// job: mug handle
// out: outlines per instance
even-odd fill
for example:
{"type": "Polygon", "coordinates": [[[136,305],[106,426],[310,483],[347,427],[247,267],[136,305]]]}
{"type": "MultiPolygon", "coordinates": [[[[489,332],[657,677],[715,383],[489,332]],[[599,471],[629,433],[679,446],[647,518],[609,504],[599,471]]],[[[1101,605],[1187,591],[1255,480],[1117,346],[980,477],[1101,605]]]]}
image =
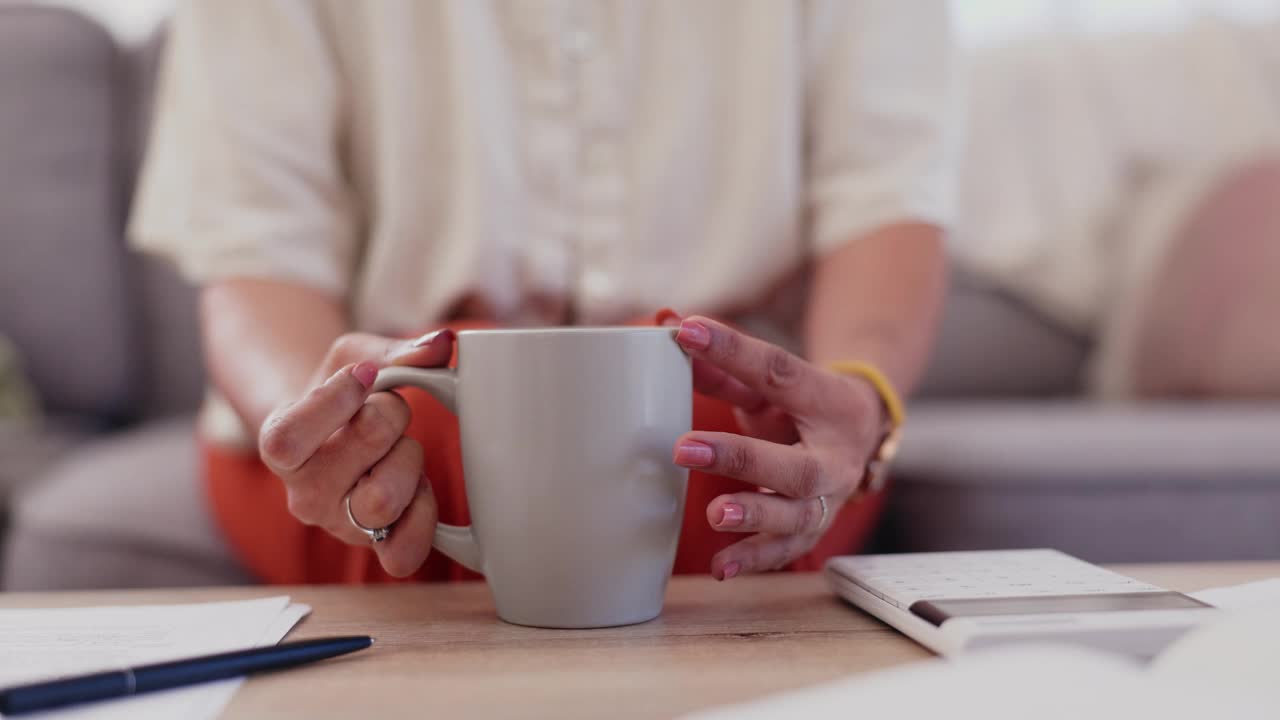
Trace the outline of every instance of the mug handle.
{"type": "MultiPolygon", "coordinates": [[[[457,415],[457,374],[455,369],[426,369],[407,367],[388,367],[380,370],[371,391],[382,391],[405,386],[417,388],[427,392],[440,402],[453,414],[457,415]]],[[[460,526],[438,523],[431,545],[469,570],[483,574],[480,549],[471,526],[460,526]]]]}

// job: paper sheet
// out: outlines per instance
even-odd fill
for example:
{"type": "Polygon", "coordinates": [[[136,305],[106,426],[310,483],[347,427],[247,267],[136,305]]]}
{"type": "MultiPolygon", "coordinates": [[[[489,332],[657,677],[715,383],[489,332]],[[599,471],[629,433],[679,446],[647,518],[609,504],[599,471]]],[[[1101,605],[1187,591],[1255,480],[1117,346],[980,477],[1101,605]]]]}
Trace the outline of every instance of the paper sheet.
{"type": "Polygon", "coordinates": [[[977,652],[952,659],[937,658],[880,671],[692,715],[684,720],[772,720],[778,718],[891,718],[895,720],[937,720],[941,718],[982,718],[986,720],[1025,720],[1037,718],[1107,720],[1154,718],[1161,720],[1201,720],[1223,718],[1234,720],[1275,720],[1278,709],[1257,696],[1228,688],[1173,682],[1142,670],[1138,664],[1118,656],[1066,646],[1046,647],[1019,646],[977,652]]]}
{"type": "MultiPolygon", "coordinates": [[[[274,644],[280,641],[311,609],[304,605],[290,603],[287,595],[246,601],[195,604],[116,607],[0,610],[0,687],[38,680],[274,644]]],[[[90,720],[164,718],[214,719],[228,703],[243,680],[235,679],[28,716],[40,720],[90,720]]]]}
{"type": "Polygon", "coordinates": [[[1067,646],[1020,647],[975,653],[948,660],[937,658],[699,713],[685,720],[745,720],[788,717],[839,717],[891,715],[898,720],[977,716],[990,720],[1020,720],[1037,717],[1130,720],[1135,717],[1153,717],[1165,720],[1203,720],[1214,716],[1239,720],[1280,718],[1280,688],[1274,681],[1274,669],[1280,666],[1280,578],[1196,592],[1193,597],[1229,611],[1223,619],[1199,628],[1173,644],[1146,669],[1126,658],[1067,646]]]}
{"type": "Polygon", "coordinates": [[[1243,584],[1209,589],[1191,594],[1194,598],[1223,609],[1232,611],[1251,610],[1280,610],[1280,577],[1243,584]]]}

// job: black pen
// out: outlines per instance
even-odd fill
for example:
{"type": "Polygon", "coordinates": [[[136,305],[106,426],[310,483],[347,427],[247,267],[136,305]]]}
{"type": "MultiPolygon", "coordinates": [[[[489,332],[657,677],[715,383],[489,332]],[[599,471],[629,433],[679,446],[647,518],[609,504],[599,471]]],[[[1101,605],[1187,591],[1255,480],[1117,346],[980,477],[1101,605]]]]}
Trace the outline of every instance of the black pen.
{"type": "Polygon", "coordinates": [[[333,657],[368,648],[374,643],[369,636],[349,636],[291,642],[267,647],[236,651],[30,684],[0,690],[0,714],[8,716],[52,709],[77,704],[122,697],[241,676],[257,672],[283,669],[333,657]]]}

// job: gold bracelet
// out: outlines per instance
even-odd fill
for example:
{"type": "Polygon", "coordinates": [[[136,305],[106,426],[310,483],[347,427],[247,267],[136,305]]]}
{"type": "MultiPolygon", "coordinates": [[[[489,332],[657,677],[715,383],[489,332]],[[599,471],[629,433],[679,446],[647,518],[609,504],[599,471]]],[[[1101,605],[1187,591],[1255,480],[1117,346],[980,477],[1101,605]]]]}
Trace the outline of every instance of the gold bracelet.
{"type": "Polygon", "coordinates": [[[901,426],[905,420],[904,406],[899,395],[887,377],[874,364],[858,361],[838,361],[827,365],[830,370],[839,374],[860,377],[868,381],[875,389],[886,409],[890,423],[895,428],[901,426]]]}
{"type": "Polygon", "coordinates": [[[856,492],[877,492],[883,489],[887,480],[888,470],[890,464],[896,456],[901,438],[901,429],[905,419],[904,407],[900,397],[887,377],[874,364],[858,361],[837,361],[827,366],[830,370],[840,374],[863,378],[873,386],[886,410],[890,426],[881,439],[880,444],[867,463],[863,478],[856,492]]]}

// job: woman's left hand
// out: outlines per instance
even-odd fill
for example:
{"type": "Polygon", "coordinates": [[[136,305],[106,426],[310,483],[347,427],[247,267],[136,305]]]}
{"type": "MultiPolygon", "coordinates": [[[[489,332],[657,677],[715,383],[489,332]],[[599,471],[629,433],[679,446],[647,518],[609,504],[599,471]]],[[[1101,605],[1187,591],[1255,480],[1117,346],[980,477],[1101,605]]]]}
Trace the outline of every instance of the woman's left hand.
{"type": "Polygon", "coordinates": [[[717,531],[754,534],[722,550],[712,560],[711,574],[722,581],[740,573],[778,569],[805,554],[818,542],[843,504],[859,490],[867,463],[884,434],[885,418],[880,398],[870,383],[823,369],[776,346],[701,316],[683,319],[675,339],[692,358],[694,390],[733,404],[743,434],[693,431],[682,436],[676,444],[673,461],[680,466],[742,480],[766,491],[747,491],[718,496],[706,507],[707,520],[717,531]]]}

